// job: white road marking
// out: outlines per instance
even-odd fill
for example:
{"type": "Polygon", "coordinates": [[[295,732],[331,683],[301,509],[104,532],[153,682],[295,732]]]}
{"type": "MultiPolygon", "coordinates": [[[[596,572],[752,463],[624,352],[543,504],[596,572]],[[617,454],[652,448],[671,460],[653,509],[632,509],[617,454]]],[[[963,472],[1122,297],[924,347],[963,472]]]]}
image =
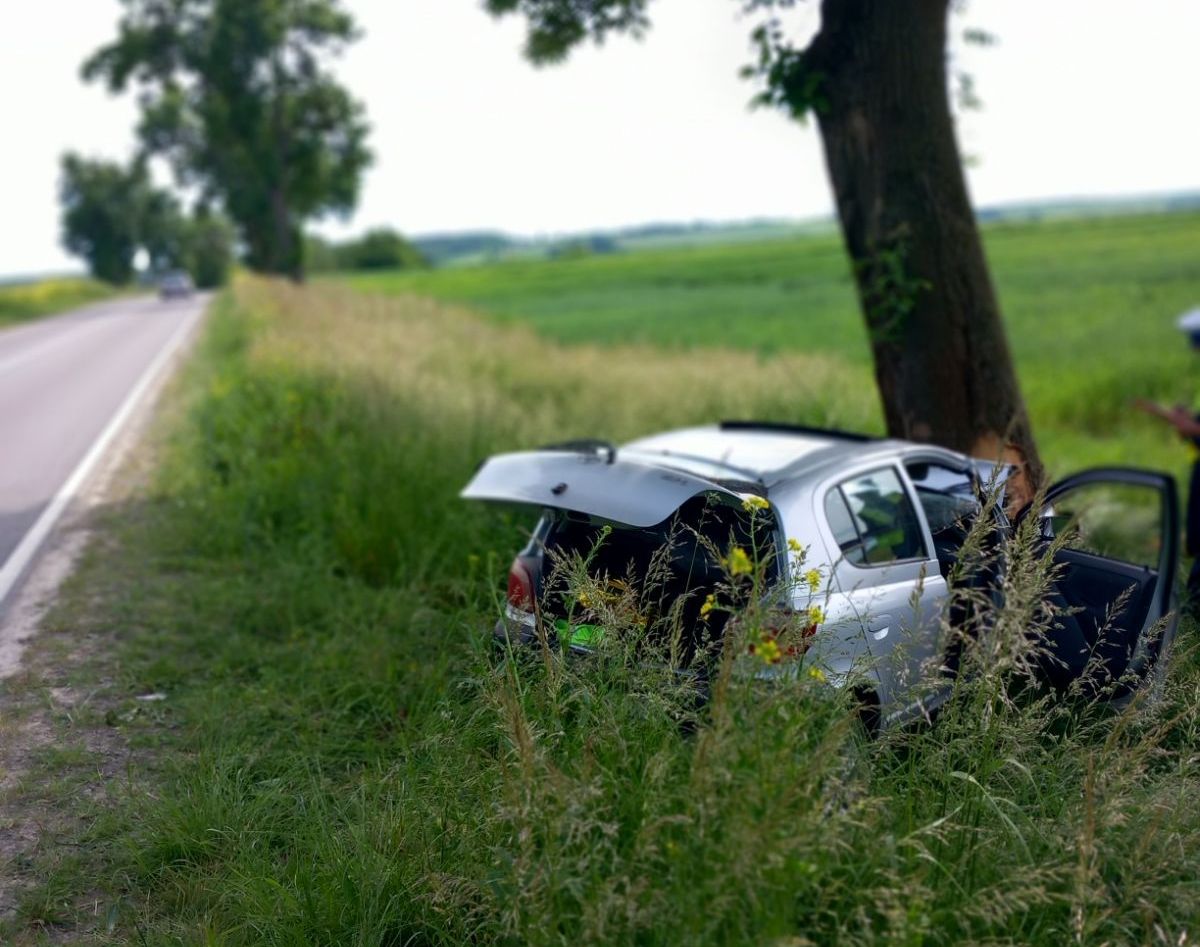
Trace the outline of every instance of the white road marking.
{"type": "Polygon", "coordinates": [[[204,312],[204,307],[200,307],[179,326],[143,373],[83,458],[18,544],[0,569],[0,603],[1,607],[61,515],[72,500],[142,397],[204,312]]]}

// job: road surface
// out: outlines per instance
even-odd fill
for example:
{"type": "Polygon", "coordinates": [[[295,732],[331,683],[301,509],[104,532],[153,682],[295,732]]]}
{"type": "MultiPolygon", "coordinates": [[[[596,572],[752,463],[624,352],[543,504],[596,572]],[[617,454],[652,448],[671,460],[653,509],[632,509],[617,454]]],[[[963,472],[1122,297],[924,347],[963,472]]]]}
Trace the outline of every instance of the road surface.
{"type": "Polygon", "coordinates": [[[0,330],[0,611],[45,537],[145,391],[203,312],[205,298],[166,302],[145,296],[89,306],[72,312],[0,330]]]}

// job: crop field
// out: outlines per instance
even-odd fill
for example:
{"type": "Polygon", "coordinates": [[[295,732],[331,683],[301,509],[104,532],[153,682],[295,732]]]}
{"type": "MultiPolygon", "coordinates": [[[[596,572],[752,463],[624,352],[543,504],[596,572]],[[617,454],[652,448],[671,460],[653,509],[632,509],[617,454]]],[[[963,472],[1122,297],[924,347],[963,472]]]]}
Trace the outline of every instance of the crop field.
{"type": "Polygon", "coordinates": [[[65,310],[114,295],[113,289],[98,281],[80,278],[58,278],[6,285],[0,285],[0,327],[17,322],[65,310]]]}
{"type": "MultiPolygon", "coordinates": [[[[1172,324],[1177,314],[1200,303],[1200,214],[1167,214],[995,225],[985,228],[987,248],[1023,386],[1048,464],[1058,472],[1100,463],[1153,463],[1182,474],[1187,458],[1164,432],[1129,410],[1129,399],[1140,395],[1170,402],[1195,400],[1195,359],[1172,324]]],[[[869,384],[870,355],[844,254],[835,236],[811,236],[798,239],[597,256],[578,260],[519,262],[433,271],[351,277],[352,285],[370,292],[429,295],[469,306],[507,322],[525,323],[546,337],[566,343],[645,344],[667,349],[724,348],[754,352],[767,364],[777,353],[798,352],[833,358],[848,369],[841,391],[869,384]]],[[[796,397],[786,412],[791,419],[816,423],[843,419],[825,416],[825,406],[796,397]]],[[[864,423],[876,431],[882,422],[875,412],[864,423]]]]}
{"type": "MultiPolygon", "coordinates": [[[[752,346],[673,349],[607,338],[599,345],[419,297],[366,294],[329,282],[303,287],[242,279],[216,303],[204,340],[165,412],[149,484],[103,514],[105,529],[37,643],[7,726],[52,707],[46,687],[88,699],[47,719],[53,739],[30,776],[0,799],[43,806],[55,840],[30,856],[16,914],[0,925],[2,941],[361,945],[1188,943],[1200,922],[1200,821],[1195,806],[1200,676],[1188,627],[1161,700],[1112,713],[1009,692],[1010,652],[965,683],[939,724],[865,743],[856,737],[847,703],[812,674],[769,688],[730,685],[703,707],[662,667],[612,655],[595,662],[499,660],[487,645],[510,556],[530,525],[526,516],[464,504],[455,494],[487,453],[588,432],[616,438],[725,415],[876,425],[875,396],[863,358],[847,351],[795,342],[766,357],[752,346]]],[[[1014,570],[1003,626],[1021,628],[1022,607],[1043,579],[1030,561],[1014,570]]],[[[1161,309],[1181,307],[1195,276],[1163,280],[1161,309]]],[[[1087,392],[1086,363],[1064,342],[1068,382],[1087,392]]],[[[1109,359],[1131,358],[1118,342],[1085,338],[1109,359]]],[[[389,284],[429,292],[443,273],[389,284]]],[[[1170,331],[1152,333],[1168,354],[1180,346],[1170,331]]],[[[1184,388],[1182,379],[1159,379],[1158,394],[1184,388]]],[[[1074,463],[1072,440],[1050,445],[1074,463]]],[[[636,266],[635,258],[580,267],[636,266]]],[[[594,287],[613,306],[621,292],[594,287]]]]}

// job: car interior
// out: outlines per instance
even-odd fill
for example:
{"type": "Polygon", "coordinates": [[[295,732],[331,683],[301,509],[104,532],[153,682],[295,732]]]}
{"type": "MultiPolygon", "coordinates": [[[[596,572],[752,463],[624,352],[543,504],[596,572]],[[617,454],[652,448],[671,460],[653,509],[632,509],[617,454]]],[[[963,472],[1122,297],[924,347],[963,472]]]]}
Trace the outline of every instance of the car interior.
{"type": "MultiPolygon", "coordinates": [[[[1123,544],[1100,540],[1098,524],[1091,522],[1081,531],[1078,518],[1064,507],[1046,512],[1043,531],[1048,542],[1061,530],[1075,530],[1077,534],[1055,557],[1062,569],[1056,585],[1056,598],[1064,612],[1062,635],[1065,641],[1072,635],[1082,636],[1092,668],[1091,676],[1099,687],[1112,683],[1125,673],[1153,604],[1158,578],[1156,567],[1157,510],[1142,516],[1114,504],[1110,495],[1106,505],[1093,503],[1103,519],[1134,522],[1134,539],[1123,544]],[[1152,540],[1149,548],[1144,548],[1147,536],[1152,540]]],[[[948,578],[957,561],[973,520],[982,508],[972,474],[935,463],[917,462],[906,466],[930,528],[941,573],[948,578]]],[[[1141,500],[1158,502],[1152,491],[1143,490],[1141,500]]]]}
{"type": "Polygon", "coordinates": [[[1151,607],[1159,573],[1150,568],[1097,556],[1080,549],[1067,548],[1056,554],[1056,561],[1064,566],[1057,588],[1068,606],[1073,609],[1096,670],[1095,679],[1102,686],[1118,679],[1125,673],[1151,607]]]}
{"type": "MultiPolygon", "coordinates": [[[[545,533],[541,607],[550,617],[565,618],[574,594],[570,588],[573,568],[585,563],[589,579],[618,593],[632,592],[651,633],[669,634],[671,625],[690,631],[703,628],[710,636],[719,634],[729,613],[722,608],[700,622],[700,610],[707,596],[728,583],[720,558],[734,545],[757,552],[767,564],[768,583],[777,575],[780,563],[776,554],[773,517],[759,515],[752,518],[743,510],[700,494],[685,503],[671,518],[651,528],[636,528],[569,511],[546,511],[552,522],[545,533]],[[676,602],[681,603],[677,612],[671,612],[676,602]]],[[[699,642],[691,639],[683,644],[689,653],[699,642]]]]}
{"type": "Polygon", "coordinates": [[[1159,586],[1164,514],[1160,491],[1150,487],[1091,482],[1057,495],[1042,513],[1042,532],[1046,539],[1066,538],[1066,545],[1056,553],[1056,561],[1063,567],[1057,590],[1072,610],[1097,671],[1094,678],[1101,687],[1124,676],[1155,604],[1155,594],[1159,586]]]}

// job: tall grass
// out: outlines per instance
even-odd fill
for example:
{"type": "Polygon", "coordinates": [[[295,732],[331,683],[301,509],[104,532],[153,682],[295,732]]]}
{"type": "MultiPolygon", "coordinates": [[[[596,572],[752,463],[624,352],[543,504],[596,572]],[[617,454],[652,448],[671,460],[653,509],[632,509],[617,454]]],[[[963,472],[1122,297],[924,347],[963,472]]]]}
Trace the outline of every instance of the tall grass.
{"type": "MultiPolygon", "coordinates": [[[[494,657],[489,640],[504,571],[529,518],[466,506],[454,494],[486,453],[581,434],[615,437],[732,414],[857,426],[874,410],[864,371],[830,357],[795,354],[762,363],[752,354],[711,351],[689,357],[633,348],[564,347],[421,299],[380,300],[329,287],[303,289],[243,280],[221,301],[185,387],[189,421],[174,433],[150,506],[122,519],[121,570],[93,558],[81,581],[117,583],[99,607],[119,633],[128,692],[164,691],[171,727],[141,731],[161,749],[155,773],[135,778],[127,806],[128,834],[104,854],[123,932],[150,942],[308,944],[1183,943],[1197,922],[1200,822],[1190,801],[1197,781],[1198,676],[1182,659],[1162,701],[1114,713],[1078,712],[1044,698],[1013,699],[1006,675],[978,673],[938,726],[861,742],[846,697],[804,674],[761,686],[732,676],[690,727],[687,684],[618,652],[595,662],[494,657]]],[[[1045,566],[1034,557],[1007,601],[1008,648],[1020,638],[1045,566]]]]}
{"type": "MultiPolygon", "coordinates": [[[[1184,474],[1187,458],[1158,425],[1130,408],[1131,399],[1138,396],[1191,404],[1194,400],[1194,357],[1173,324],[1175,315],[1200,303],[1200,215],[1183,213],[984,226],[984,237],[1021,382],[1046,462],[1057,474],[1093,464],[1142,463],[1184,474]]],[[[563,342],[616,345],[638,342],[670,350],[732,348],[769,354],[795,352],[834,357],[866,371],[870,364],[870,351],[842,244],[834,234],[766,242],[641,251],[567,261],[523,261],[412,273],[379,274],[348,278],[350,284],[371,292],[418,293],[467,304],[505,321],[529,325],[547,337],[563,342]]],[[[870,428],[880,430],[882,422],[873,412],[870,428]]]]}

